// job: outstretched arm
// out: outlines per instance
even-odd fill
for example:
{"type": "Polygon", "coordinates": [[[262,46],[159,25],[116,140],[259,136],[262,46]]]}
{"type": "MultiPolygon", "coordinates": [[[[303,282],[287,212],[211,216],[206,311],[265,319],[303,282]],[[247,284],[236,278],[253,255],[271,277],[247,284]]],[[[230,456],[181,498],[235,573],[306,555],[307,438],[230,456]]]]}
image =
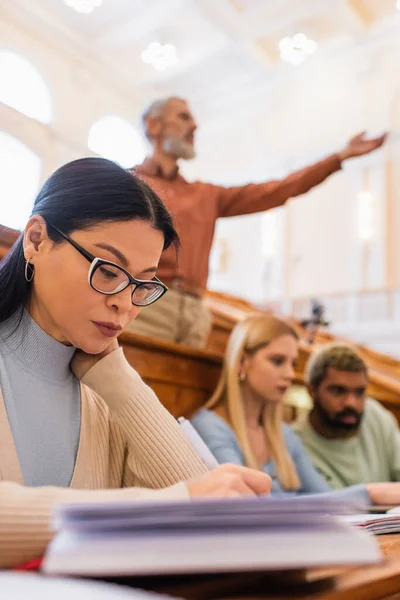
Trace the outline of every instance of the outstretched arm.
{"type": "Polygon", "coordinates": [[[228,217],[265,211],[282,205],[290,198],[304,194],[327,179],[330,175],[340,170],[342,162],[350,158],[357,157],[367,154],[381,147],[386,139],[386,134],[369,140],[365,138],[365,131],[350,139],[340,151],[319,162],[295,172],[281,180],[273,180],[268,182],[227,188],[219,187],[219,217],[228,217]]]}

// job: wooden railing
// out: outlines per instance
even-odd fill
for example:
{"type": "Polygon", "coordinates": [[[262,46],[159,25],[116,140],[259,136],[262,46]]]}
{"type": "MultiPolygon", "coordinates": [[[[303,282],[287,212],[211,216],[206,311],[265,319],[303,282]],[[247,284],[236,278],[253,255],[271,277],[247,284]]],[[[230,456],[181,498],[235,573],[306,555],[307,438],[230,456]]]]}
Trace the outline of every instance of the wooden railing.
{"type": "MultiPolygon", "coordinates": [[[[369,381],[368,394],[378,400],[393,413],[400,424],[400,363],[391,357],[380,353],[360,345],[354,344],[360,351],[369,367],[369,381]]],[[[207,292],[206,301],[213,315],[213,326],[208,345],[208,349],[223,352],[232,329],[235,324],[250,314],[266,312],[246,301],[220,293],[207,292]]],[[[340,339],[327,332],[322,331],[317,334],[312,345],[304,341],[300,341],[300,351],[295,383],[304,386],[304,369],[309,357],[317,345],[322,345],[340,339]]],[[[305,340],[308,336],[297,321],[292,322],[305,340]]]]}
{"type": "Polygon", "coordinates": [[[209,399],[217,383],[222,363],[222,356],[189,348],[181,345],[128,332],[124,332],[119,339],[126,357],[129,362],[156,393],[161,401],[174,416],[181,416],[190,417],[209,399]]]}
{"type": "MultiPolygon", "coordinates": [[[[383,373],[400,379],[400,362],[394,358],[359,344],[353,344],[360,352],[369,366],[383,373]]],[[[340,341],[349,342],[345,339],[334,335],[327,331],[318,331],[315,337],[315,343],[323,345],[324,344],[340,341]]]]}
{"type": "Polygon", "coordinates": [[[242,299],[222,293],[211,291],[206,292],[205,301],[211,311],[213,318],[212,330],[207,345],[207,351],[224,353],[231,331],[237,322],[243,319],[250,314],[257,312],[265,312],[246,301],[242,299]]]}
{"type": "MultiPolygon", "coordinates": [[[[215,388],[220,372],[222,364],[223,354],[218,352],[202,351],[156,339],[125,332],[119,338],[128,360],[146,381],[155,391],[160,399],[172,414],[176,416],[191,416],[207,401],[215,388]]],[[[400,381],[370,367],[368,394],[383,404],[386,408],[392,412],[400,423],[400,381]]],[[[299,347],[299,357],[296,368],[295,384],[303,386],[305,366],[313,350],[312,346],[301,340],[299,347]]],[[[296,416],[296,405],[290,406],[290,399],[285,414],[287,421],[296,416]]]]}
{"type": "MultiPolygon", "coordinates": [[[[264,313],[268,312],[244,300],[215,292],[207,291],[206,301],[213,315],[214,324],[208,346],[211,350],[216,345],[220,351],[224,351],[224,341],[228,339],[231,330],[235,323],[249,315],[258,312],[264,313]]],[[[400,362],[394,358],[359,344],[354,343],[342,337],[333,334],[326,330],[319,328],[314,337],[314,344],[319,345],[341,341],[352,344],[363,356],[369,367],[389,376],[400,380],[400,362]]],[[[302,327],[299,322],[293,319],[287,319],[294,325],[301,336],[305,341],[308,337],[308,334],[302,327]]]]}
{"type": "Polygon", "coordinates": [[[0,260],[3,258],[10,248],[18,238],[20,234],[20,232],[0,225],[0,260]]]}
{"type": "MultiPolygon", "coordinates": [[[[214,322],[209,344],[206,351],[199,351],[180,345],[128,332],[124,332],[119,338],[129,362],[155,391],[160,399],[174,416],[191,416],[211,395],[215,387],[221,368],[223,355],[231,330],[237,321],[260,309],[243,300],[210,291],[205,298],[212,311],[214,322]]],[[[395,414],[400,423],[400,366],[394,359],[361,347],[370,369],[369,393],[395,414]]],[[[304,384],[304,367],[313,349],[311,345],[302,340],[295,382],[300,385],[304,384]]],[[[20,232],[0,227],[0,257],[4,255],[18,236],[20,232]]],[[[320,333],[317,343],[325,343],[333,339],[330,334],[320,333]]],[[[295,408],[285,416],[289,419],[296,413],[295,408]]]]}

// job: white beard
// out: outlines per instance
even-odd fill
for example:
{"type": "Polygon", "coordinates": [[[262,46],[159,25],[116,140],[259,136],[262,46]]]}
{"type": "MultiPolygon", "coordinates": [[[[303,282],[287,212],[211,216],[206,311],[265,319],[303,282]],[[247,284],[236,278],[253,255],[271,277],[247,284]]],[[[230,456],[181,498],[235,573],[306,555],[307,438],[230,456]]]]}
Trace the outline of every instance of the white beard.
{"type": "Polygon", "coordinates": [[[181,158],[187,160],[193,159],[196,155],[193,144],[184,141],[178,138],[174,137],[169,137],[164,139],[162,145],[164,152],[172,155],[176,158],[181,158]]]}

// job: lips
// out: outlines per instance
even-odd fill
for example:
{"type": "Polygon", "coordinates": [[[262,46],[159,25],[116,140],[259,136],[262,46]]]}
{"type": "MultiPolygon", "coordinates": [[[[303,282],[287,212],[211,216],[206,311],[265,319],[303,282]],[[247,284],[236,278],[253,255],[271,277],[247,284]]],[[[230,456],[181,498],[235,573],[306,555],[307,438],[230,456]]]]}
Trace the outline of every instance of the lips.
{"type": "Polygon", "coordinates": [[[103,335],[107,337],[114,337],[118,335],[122,330],[121,326],[113,323],[107,322],[93,322],[94,324],[103,335]]]}
{"type": "Polygon", "coordinates": [[[288,389],[289,386],[280,386],[277,388],[280,393],[285,393],[288,389]]]}
{"type": "Polygon", "coordinates": [[[357,416],[348,414],[348,415],[343,416],[339,419],[343,422],[346,423],[354,423],[358,421],[358,417],[357,416]]]}

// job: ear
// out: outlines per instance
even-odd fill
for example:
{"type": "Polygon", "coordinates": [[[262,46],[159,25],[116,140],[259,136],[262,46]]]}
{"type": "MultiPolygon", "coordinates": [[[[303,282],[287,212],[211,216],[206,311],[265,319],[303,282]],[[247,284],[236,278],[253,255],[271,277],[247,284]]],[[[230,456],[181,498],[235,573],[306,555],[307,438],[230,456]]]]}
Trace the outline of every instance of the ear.
{"type": "Polygon", "coordinates": [[[244,352],[241,359],[239,367],[239,377],[243,376],[245,379],[249,366],[250,360],[250,356],[245,352],[244,352]]]}
{"type": "Polygon", "coordinates": [[[41,251],[46,244],[50,241],[47,232],[46,224],[43,218],[39,215],[32,216],[26,226],[24,232],[23,246],[25,259],[29,260],[33,265],[35,261],[35,258],[41,251]]]}
{"type": "Polygon", "coordinates": [[[151,116],[147,118],[147,132],[150,139],[156,139],[160,137],[162,129],[162,118],[158,117],[151,116]]]}
{"type": "Polygon", "coordinates": [[[316,393],[316,389],[311,384],[307,384],[307,390],[313,401],[316,393]]]}

